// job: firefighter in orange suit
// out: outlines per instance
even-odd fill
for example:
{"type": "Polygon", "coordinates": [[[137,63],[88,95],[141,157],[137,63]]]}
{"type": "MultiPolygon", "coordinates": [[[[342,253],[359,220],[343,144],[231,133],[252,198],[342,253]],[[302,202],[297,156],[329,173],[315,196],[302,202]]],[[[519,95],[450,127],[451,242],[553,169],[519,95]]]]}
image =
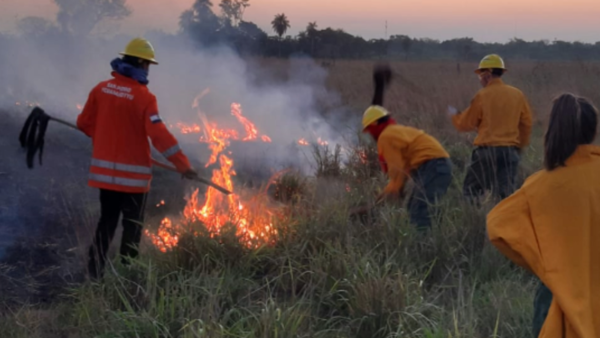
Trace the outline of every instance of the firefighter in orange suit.
{"type": "MultiPolygon", "coordinates": [[[[391,67],[387,64],[379,64],[374,68],[373,76],[375,93],[370,105],[363,114],[362,124],[363,132],[370,134],[377,143],[379,159],[382,169],[389,176],[389,183],[376,199],[376,204],[385,200],[393,198],[401,198],[404,194],[403,189],[407,179],[412,179],[416,185],[408,203],[411,223],[416,226],[419,231],[428,231],[432,226],[432,217],[437,213],[436,203],[445,195],[452,180],[452,167],[449,155],[437,140],[423,131],[412,127],[397,124],[390,114],[383,106],[386,87],[391,83],[393,75],[391,67]]],[[[351,214],[362,214],[373,207],[356,208],[351,214]]]]}
{"type": "Polygon", "coordinates": [[[118,224],[119,218],[123,215],[123,233],[120,251],[124,263],[128,263],[126,257],[133,258],[137,256],[139,243],[141,239],[143,215],[152,176],[149,137],[153,146],[179,170],[185,177],[190,178],[197,176],[173,135],[168,131],[159,114],[156,97],[147,89],[149,65],[157,63],[152,45],[144,39],[138,38],[131,41],[119,58],[112,61],[112,79],[100,83],[91,92],[83,110],[77,120],[77,127],[93,139],[93,153],[89,176],[89,186],[100,189],[101,216],[89,254],[88,273],[95,279],[101,276],[106,260],[106,255],[118,224]]]}
{"type": "Polygon", "coordinates": [[[532,115],[530,107],[524,94],[517,88],[504,84],[501,78],[506,71],[504,62],[500,56],[493,54],[483,58],[476,72],[483,88],[474,97],[468,109],[460,113],[450,106],[449,112],[452,116],[452,121],[456,129],[461,132],[477,131],[478,134],[474,142],[475,148],[463,187],[463,194],[470,200],[478,199],[486,190],[491,190],[496,197],[503,199],[510,195],[516,188],[516,178],[521,152],[529,143],[532,125],[532,115]]]}
{"type": "Polygon", "coordinates": [[[383,170],[388,174],[389,182],[377,199],[378,202],[393,196],[398,197],[402,196],[405,183],[410,177],[414,182],[415,188],[408,202],[411,223],[421,231],[430,229],[432,225],[432,216],[435,216],[435,204],[445,195],[452,180],[452,167],[449,155],[438,141],[433,137],[418,129],[397,124],[386,109],[380,106],[373,105],[366,110],[363,116],[363,132],[370,134],[377,143],[379,157],[383,160],[383,170]]]}
{"type": "Polygon", "coordinates": [[[600,147],[592,145],[596,135],[598,115],[596,108],[587,100],[565,93],[555,101],[550,117],[550,122],[545,138],[544,169],[528,178],[522,188],[496,206],[487,217],[487,228],[492,243],[505,255],[515,263],[535,274],[542,281],[536,295],[534,306],[534,336],[545,338],[600,338],[600,245],[600,179],[600,147]]]}

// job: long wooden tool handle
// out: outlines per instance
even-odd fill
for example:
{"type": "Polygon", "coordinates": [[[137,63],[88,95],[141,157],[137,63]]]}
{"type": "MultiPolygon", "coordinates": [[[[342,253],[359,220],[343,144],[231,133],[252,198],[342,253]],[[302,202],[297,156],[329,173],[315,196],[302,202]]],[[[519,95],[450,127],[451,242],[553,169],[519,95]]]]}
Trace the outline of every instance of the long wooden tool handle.
{"type": "MultiPolygon", "coordinates": [[[[233,194],[232,192],[216,184],[209,180],[197,176],[192,180],[202,183],[211,187],[227,195],[233,194]]],[[[178,173],[177,169],[167,164],[161,162],[153,158],[152,157],[152,162],[154,166],[160,167],[167,170],[178,173]]],[[[75,125],[66,121],[54,117],[50,117],[50,119],[56,122],[72,128],[78,130],[80,129],[75,125]]]]}
{"type": "MultiPolygon", "coordinates": [[[[196,177],[191,180],[193,180],[207,185],[214,188],[219,191],[227,195],[233,194],[232,193],[232,192],[216,184],[211,181],[198,176],[196,176],[196,177]]],[[[175,172],[177,172],[177,169],[167,164],[166,164],[154,159],[152,159],[153,164],[156,166],[175,172]]]]}
{"type": "Polygon", "coordinates": [[[52,120],[59,123],[77,130],[79,130],[79,128],[75,125],[66,121],[54,117],[50,117],[50,120],[52,120]]]}
{"type": "Polygon", "coordinates": [[[198,176],[197,176],[193,179],[196,181],[207,185],[219,191],[224,194],[229,195],[233,194],[232,193],[232,192],[216,184],[211,181],[198,176]]]}

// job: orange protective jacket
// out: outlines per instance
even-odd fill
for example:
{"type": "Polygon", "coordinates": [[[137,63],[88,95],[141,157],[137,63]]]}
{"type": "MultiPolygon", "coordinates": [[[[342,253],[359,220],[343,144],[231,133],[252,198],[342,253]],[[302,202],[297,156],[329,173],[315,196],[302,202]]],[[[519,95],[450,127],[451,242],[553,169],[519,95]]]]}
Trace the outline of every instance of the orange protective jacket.
{"type": "Polygon", "coordinates": [[[175,165],[180,172],[184,172],[191,167],[188,159],[182,152],[177,141],[163,123],[158,113],[157,99],[147,87],[132,79],[113,72],[114,79],[99,83],[91,92],[84,108],[77,120],[77,127],[93,139],[93,153],[88,184],[92,187],[130,193],[144,193],[149,191],[152,174],[152,162],[148,137],[156,149],[166,158],[175,165]]]}
{"type": "Polygon", "coordinates": [[[465,132],[477,131],[478,135],[474,141],[474,146],[515,146],[523,149],[529,144],[532,126],[532,115],[530,107],[524,94],[517,88],[504,84],[501,79],[495,78],[486,87],[481,89],[472,100],[471,105],[463,112],[452,117],[453,124],[458,131],[465,132]]]}
{"type": "Polygon", "coordinates": [[[379,155],[384,158],[388,169],[389,183],[382,193],[389,194],[400,192],[404,185],[406,179],[412,170],[416,169],[425,162],[433,159],[450,157],[441,144],[434,138],[421,130],[414,128],[395,124],[387,127],[380,135],[377,142],[379,155]]]}
{"type": "Polygon", "coordinates": [[[553,299],[548,315],[539,337],[546,338],[600,338],[600,244],[600,147],[588,145],[580,146],[566,163],[566,167],[561,167],[552,171],[542,171],[530,177],[521,189],[494,208],[487,217],[487,226],[490,240],[501,252],[517,264],[533,272],[552,291],[553,299]]]}

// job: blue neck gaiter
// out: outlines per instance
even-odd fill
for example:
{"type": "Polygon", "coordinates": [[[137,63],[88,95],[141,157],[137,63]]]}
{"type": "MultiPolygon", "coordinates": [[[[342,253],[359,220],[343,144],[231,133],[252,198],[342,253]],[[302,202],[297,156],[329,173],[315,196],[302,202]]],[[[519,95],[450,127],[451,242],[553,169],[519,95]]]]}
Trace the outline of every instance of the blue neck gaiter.
{"type": "Polygon", "coordinates": [[[137,81],[141,84],[146,85],[149,83],[148,76],[148,72],[143,69],[134,67],[130,64],[126,63],[120,58],[115,58],[111,63],[112,69],[119,74],[126,77],[131,78],[137,81]]]}

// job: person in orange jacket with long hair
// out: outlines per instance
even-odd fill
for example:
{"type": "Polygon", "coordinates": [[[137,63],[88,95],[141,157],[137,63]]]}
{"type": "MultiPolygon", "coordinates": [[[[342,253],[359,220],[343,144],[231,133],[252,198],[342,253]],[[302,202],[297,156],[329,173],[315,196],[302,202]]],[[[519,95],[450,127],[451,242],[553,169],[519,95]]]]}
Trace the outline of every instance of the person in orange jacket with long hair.
{"type": "Polygon", "coordinates": [[[123,215],[123,234],[120,252],[123,258],[123,263],[127,263],[126,257],[133,258],[137,256],[142,233],[143,214],[152,176],[152,163],[149,140],[158,151],[173,164],[186,177],[192,179],[197,176],[174,136],[170,133],[160,117],[156,98],[148,89],[148,72],[151,64],[156,64],[154,48],[146,39],[136,38],[129,43],[122,55],[111,62],[113,78],[100,83],[91,91],[82,112],[77,118],[77,127],[93,139],[93,151],[88,182],[89,186],[100,189],[101,216],[89,254],[88,273],[95,279],[101,276],[105,265],[107,251],[112,240],[121,215],[123,215]]]}
{"type": "Polygon", "coordinates": [[[600,236],[600,147],[592,145],[597,133],[598,111],[588,100],[569,94],[564,94],[556,99],[551,112],[549,126],[545,136],[544,169],[528,178],[522,188],[496,206],[487,216],[487,227],[490,240],[501,252],[515,263],[535,274],[541,281],[535,300],[534,336],[545,338],[600,338],[600,236]]]}

